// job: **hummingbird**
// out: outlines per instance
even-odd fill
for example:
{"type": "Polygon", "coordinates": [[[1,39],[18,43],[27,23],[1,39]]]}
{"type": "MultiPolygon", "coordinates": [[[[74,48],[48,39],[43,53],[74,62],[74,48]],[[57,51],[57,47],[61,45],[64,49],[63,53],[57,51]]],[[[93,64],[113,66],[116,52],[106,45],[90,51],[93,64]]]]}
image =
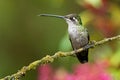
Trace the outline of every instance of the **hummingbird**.
{"type": "MultiPolygon", "coordinates": [[[[82,22],[80,16],[77,14],[70,14],[63,16],[59,15],[47,14],[41,14],[38,16],[46,16],[60,18],[65,20],[68,25],[68,29],[69,39],[71,43],[73,50],[75,51],[80,48],[86,46],[89,42],[89,34],[87,28],[85,28],[82,24],[82,22]]],[[[81,52],[76,53],[76,55],[78,59],[81,63],[85,63],[88,62],[88,50],[88,49],[81,52]]]]}

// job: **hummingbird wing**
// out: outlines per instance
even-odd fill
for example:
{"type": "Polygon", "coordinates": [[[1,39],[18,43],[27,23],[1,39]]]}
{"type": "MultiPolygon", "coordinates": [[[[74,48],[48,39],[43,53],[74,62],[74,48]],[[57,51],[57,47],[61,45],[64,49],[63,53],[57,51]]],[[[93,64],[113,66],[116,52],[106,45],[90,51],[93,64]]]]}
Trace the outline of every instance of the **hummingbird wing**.
{"type": "MultiPolygon", "coordinates": [[[[77,53],[76,54],[78,59],[81,63],[85,63],[88,62],[88,49],[81,52],[77,53]]],[[[82,43],[80,42],[81,43],[76,43],[76,41],[72,40],[72,39],[69,35],[69,39],[71,43],[73,50],[79,49],[80,48],[84,46],[79,45],[82,43]]],[[[88,40],[86,41],[89,41],[89,36],[88,34],[87,37],[88,40]]],[[[85,40],[81,40],[83,41],[83,44],[86,39],[85,37],[85,40]]]]}
{"type": "MultiPolygon", "coordinates": [[[[85,50],[76,54],[78,59],[81,63],[85,63],[88,62],[88,53],[89,49],[88,49],[86,50],[85,50]]],[[[88,41],[89,44],[90,37],[89,34],[87,35],[88,41]]],[[[86,32],[88,33],[88,31],[86,32]]]]}

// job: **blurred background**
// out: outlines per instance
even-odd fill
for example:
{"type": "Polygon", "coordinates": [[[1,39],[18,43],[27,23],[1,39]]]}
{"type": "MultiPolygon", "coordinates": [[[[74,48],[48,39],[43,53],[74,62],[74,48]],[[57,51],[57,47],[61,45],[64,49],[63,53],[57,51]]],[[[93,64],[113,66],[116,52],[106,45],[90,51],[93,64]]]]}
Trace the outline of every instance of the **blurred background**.
{"type": "MultiPolygon", "coordinates": [[[[0,78],[4,77],[10,74],[14,73],[23,66],[27,65],[35,60],[40,59],[46,55],[52,55],[56,52],[60,50],[61,51],[71,51],[72,49],[69,40],[67,32],[67,25],[64,20],[54,18],[50,17],[40,17],[36,15],[40,14],[45,13],[53,14],[64,15],[72,13],[76,13],[80,15],[84,26],[89,29],[88,30],[90,35],[90,39],[93,40],[100,40],[104,38],[111,37],[120,34],[120,1],[118,0],[64,0],[13,0],[0,0],[0,78]]],[[[116,80],[120,80],[120,57],[120,41],[116,40],[99,46],[94,48],[95,49],[90,49],[89,54],[89,63],[93,64],[97,62],[105,61],[110,65],[108,69],[108,71],[111,75],[115,77],[116,80]]],[[[55,60],[51,65],[56,68],[60,67],[64,67],[67,70],[71,71],[72,66],[73,66],[80,63],[79,62],[75,57],[67,57],[63,58],[60,58],[55,60]]],[[[22,79],[25,80],[37,80],[37,70],[28,72],[26,76],[22,79]]]]}

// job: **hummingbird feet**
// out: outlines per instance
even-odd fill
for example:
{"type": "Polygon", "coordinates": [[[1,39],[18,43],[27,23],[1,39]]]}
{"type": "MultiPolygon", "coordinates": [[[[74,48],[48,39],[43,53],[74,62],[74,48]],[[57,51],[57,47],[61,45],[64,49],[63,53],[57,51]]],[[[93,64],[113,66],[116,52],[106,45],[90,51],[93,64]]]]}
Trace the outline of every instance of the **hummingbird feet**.
{"type": "Polygon", "coordinates": [[[95,46],[96,41],[94,40],[93,40],[89,42],[89,47],[90,45],[93,49],[95,46]]]}
{"type": "Polygon", "coordinates": [[[95,42],[97,41],[94,40],[92,41],[90,41],[89,44],[88,44],[84,47],[84,51],[85,50],[91,47],[92,48],[96,47],[95,46],[95,42]]]}

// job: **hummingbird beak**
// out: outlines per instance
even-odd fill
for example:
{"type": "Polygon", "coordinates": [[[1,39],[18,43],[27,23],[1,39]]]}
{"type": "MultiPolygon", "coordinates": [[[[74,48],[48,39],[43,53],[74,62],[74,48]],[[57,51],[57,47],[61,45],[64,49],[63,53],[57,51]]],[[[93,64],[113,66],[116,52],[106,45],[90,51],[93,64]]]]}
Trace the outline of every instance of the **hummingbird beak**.
{"type": "Polygon", "coordinates": [[[45,16],[52,17],[61,18],[65,19],[65,17],[60,15],[56,15],[48,14],[40,14],[37,16],[45,16]]]}

